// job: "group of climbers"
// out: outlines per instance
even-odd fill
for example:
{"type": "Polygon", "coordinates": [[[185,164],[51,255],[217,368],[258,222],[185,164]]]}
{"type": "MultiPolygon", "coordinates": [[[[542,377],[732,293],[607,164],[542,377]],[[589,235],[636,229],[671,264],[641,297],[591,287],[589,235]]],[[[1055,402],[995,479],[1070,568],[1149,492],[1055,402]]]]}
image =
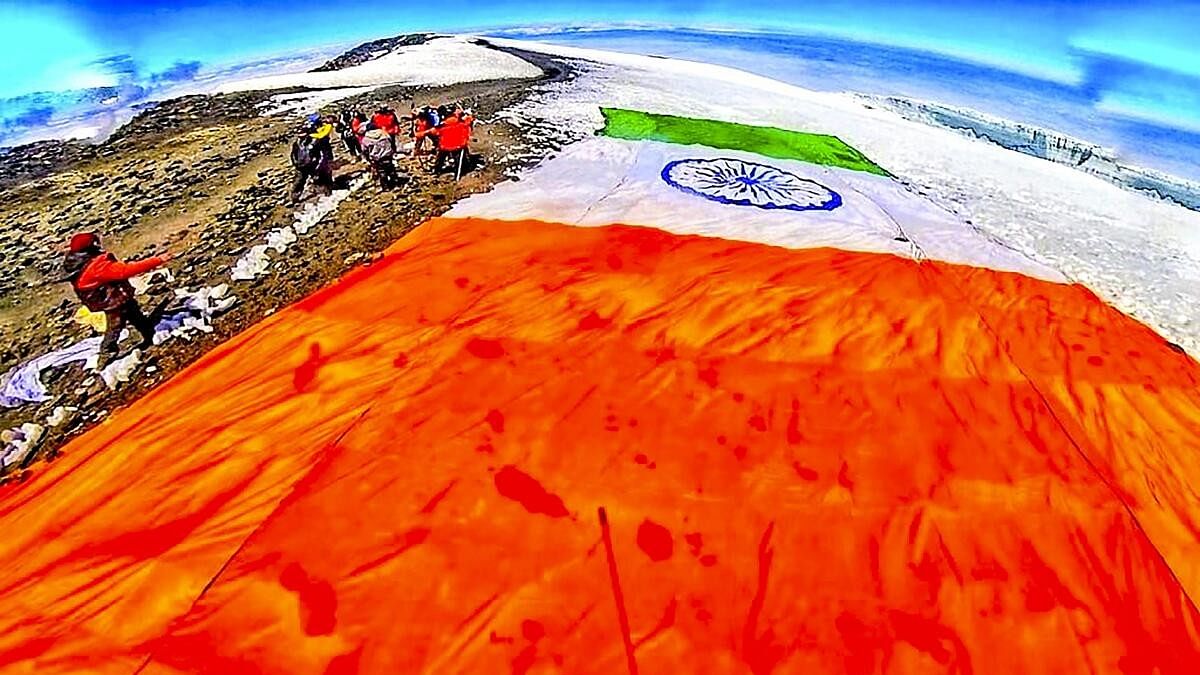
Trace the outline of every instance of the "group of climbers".
{"type": "Polygon", "coordinates": [[[432,169],[433,174],[440,174],[446,167],[446,161],[450,162],[449,168],[453,169],[457,180],[466,168],[469,155],[469,145],[475,119],[471,111],[460,106],[441,106],[435,117],[431,115],[424,124],[420,122],[421,114],[414,110],[414,151],[425,137],[431,138],[435,151],[435,159],[432,169]]]}
{"type": "Polygon", "coordinates": [[[430,170],[436,175],[448,169],[454,172],[456,180],[469,168],[469,145],[475,119],[470,110],[457,105],[448,104],[411,109],[409,115],[401,116],[388,106],[380,106],[370,117],[360,110],[345,109],[336,118],[323,118],[316,114],[310,116],[292,146],[292,162],[296,172],[291,195],[293,202],[298,200],[305,186],[310,182],[327,194],[332,188],[333,149],[330,139],[335,130],[341,139],[347,153],[353,160],[367,163],[372,174],[385,190],[401,183],[395,164],[396,155],[408,150],[400,140],[404,135],[412,139],[411,154],[418,157],[426,154],[426,145],[431,146],[434,157],[430,170]]]}

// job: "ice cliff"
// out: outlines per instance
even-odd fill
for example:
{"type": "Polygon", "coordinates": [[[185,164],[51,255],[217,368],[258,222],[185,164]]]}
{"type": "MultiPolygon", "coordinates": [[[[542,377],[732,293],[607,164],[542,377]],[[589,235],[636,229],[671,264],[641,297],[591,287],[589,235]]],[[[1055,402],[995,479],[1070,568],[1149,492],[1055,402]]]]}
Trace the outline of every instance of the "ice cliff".
{"type": "Polygon", "coordinates": [[[964,134],[987,140],[1008,149],[1069,166],[1100,177],[1126,189],[1147,193],[1160,199],[1173,202],[1192,210],[1200,211],[1200,184],[1150,170],[1121,164],[1113,150],[1050,130],[994,117],[975,111],[905,98],[861,95],[866,104],[888,109],[910,120],[951,129],[964,134]]]}

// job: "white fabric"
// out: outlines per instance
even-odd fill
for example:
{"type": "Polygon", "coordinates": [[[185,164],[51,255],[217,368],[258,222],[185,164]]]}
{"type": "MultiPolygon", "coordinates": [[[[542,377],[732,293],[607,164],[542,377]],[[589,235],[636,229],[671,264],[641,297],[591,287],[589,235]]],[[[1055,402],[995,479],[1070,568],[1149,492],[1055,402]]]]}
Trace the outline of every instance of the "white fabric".
{"type": "Polygon", "coordinates": [[[691,234],[763,243],[792,248],[834,247],[849,250],[888,253],[1014,271],[1056,281],[1065,280],[1054,271],[987,239],[956,217],[887,177],[802,162],[768,158],[752,153],[646,141],[594,138],[566,147],[559,156],[539,166],[520,181],[501,184],[489,193],[474,195],[456,205],[447,215],[515,220],[528,218],[587,226],[619,224],[652,226],[679,234],[691,234]],[[841,195],[842,205],[832,210],[795,211],[720,203],[675,188],[662,179],[663,168],[672,161],[695,158],[732,158],[780,169],[828,188],[841,195]]]}
{"type": "Polygon", "coordinates": [[[56,406],[50,415],[46,419],[46,425],[52,427],[57,427],[66,421],[69,413],[77,412],[79,408],[72,406],[56,406]]]}
{"type": "Polygon", "coordinates": [[[163,283],[171,283],[175,282],[175,277],[168,267],[160,267],[143,274],[133,277],[129,280],[135,291],[135,295],[143,295],[148,290],[151,279],[157,277],[162,279],[163,283]]]}
{"type": "MultiPolygon", "coordinates": [[[[41,373],[50,368],[81,362],[87,368],[94,368],[98,365],[102,338],[98,336],[86,339],[36,358],[14,368],[0,378],[0,406],[16,407],[29,403],[39,403],[49,400],[50,396],[40,378],[41,373]]],[[[195,290],[176,289],[175,294],[181,300],[185,310],[162,318],[156,326],[153,342],[159,344],[174,337],[190,340],[196,333],[213,333],[211,319],[226,311],[238,301],[230,292],[227,283],[195,290]]],[[[106,366],[100,375],[111,388],[129,380],[141,359],[131,354],[106,366]]],[[[129,331],[122,331],[121,339],[125,339],[129,331]]]]}
{"type": "Polygon", "coordinates": [[[35,448],[45,431],[42,425],[27,422],[14,429],[6,430],[0,433],[0,463],[5,467],[10,467],[21,462],[31,450],[35,448]]]}
{"type": "Polygon", "coordinates": [[[238,301],[237,297],[229,293],[228,283],[215,286],[203,287],[196,291],[176,288],[175,295],[182,303],[184,310],[163,317],[157,325],[153,341],[156,346],[174,337],[190,340],[197,333],[212,333],[214,329],[211,323],[212,319],[228,310],[238,301]]]}
{"type": "Polygon", "coordinates": [[[101,377],[110,390],[115,390],[119,384],[129,382],[141,361],[141,353],[139,349],[135,349],[128,354],[107,364],[100,372],[101,377]]]}
{"type": "Polygon", "coordinates": [[[0,405],[7,407],[15,407],[28,403],[39,403],[50,399],[45,386],[40,379],[41,372],[51,368],[79,362],[86,362],[97,358],[102,337],[93,337],[41,356],[15,368],[0,379],[4,383],[0,390],[0,405]]]}
{"type": "Polygon", "coordinates": [[[269,232],[267,238],[267,246],[279,253],[285,252],[291,243],[297,242],[297,235],[291,226],[286,226],[269,232]]]}

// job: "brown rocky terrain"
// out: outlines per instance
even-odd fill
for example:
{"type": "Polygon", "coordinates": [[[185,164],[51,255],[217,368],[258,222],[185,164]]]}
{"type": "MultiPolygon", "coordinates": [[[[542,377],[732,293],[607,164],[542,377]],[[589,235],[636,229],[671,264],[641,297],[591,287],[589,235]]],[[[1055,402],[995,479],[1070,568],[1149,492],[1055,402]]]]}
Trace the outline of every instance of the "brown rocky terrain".
{"type": "MultiPolygon", "coordinates": [[[[215,332],[194,340],[171,340],[148,351],[139,374],[113,392],[92,372],[74,364],[42,375],[53,396],[49,402],[0,410],[0,430],[42,420],[59,405],[79,408],[48,433],[18,467],[5,467],[5,481],[21,476],[37,459],[52,458],[64,443],[171,376],[221,342],[271,313],[327,284],[355,265],[370,264],[376,254],[421,222],[441,213],[463,195],[485,190],[541,156],[546,140],[531,126],[528,131],[494,119],[495,113],[548,84],[574,77],[568,65],[537,59],[546,74],[540,81],[498,80],[439,87],[383,87],[320,110],[327,115],[348,107],[369,112],[384,103],[402,112],[412,105],[457,101],[474,109],[479,119],[471,146],[479,164],[458,183],[450,176],[430,176],[428,157],[401,157],[396,165],[411,178],[401,187],[387,192],[372,184],[354,193],[305,237],[301,237],[269,275],[249,282],[231,282],[230,268],[249,247],[262,242],[267,231],[291,223],[296,209],[286,204],[292,172],[288,158],[290,141],[301,120],[295,115],[263,115],[264,106],[281,91],[183,97],[148,109],[99,146],[51,142],[12,150],[0,157],[0,246],[10,272],[0,278],[0,374],[27,360],[95,334],[72,319],[77,306],[68,285],[57,281],[66,239],[76,231],[92,230],[101,233],[107,248],[126,260],[168,250],[176,255],[170,266],[175,282],[153,284],[141,304],[148,308],[180,287],[194,289],[228,282],[240,301],[214,322],[215,332]]],[[[342,184],[366,171],[336,143],[335,176],[342,184]]]]}

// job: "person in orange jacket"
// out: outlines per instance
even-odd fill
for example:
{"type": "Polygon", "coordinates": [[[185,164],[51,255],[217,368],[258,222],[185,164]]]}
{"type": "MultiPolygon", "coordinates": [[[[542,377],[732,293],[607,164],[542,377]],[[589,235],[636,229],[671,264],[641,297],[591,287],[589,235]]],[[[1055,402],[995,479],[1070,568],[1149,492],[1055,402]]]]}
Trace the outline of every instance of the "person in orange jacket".
{"type": "Polygon", "coordinates": [[[400,120],[394,111],[385,106],[381,106],[372,117],[371,121],[375,127],[384,131],[390,138],[393,150],[395,152],[397,145],[396,138],[400,131],[400,120]]]}
{"type": "Polygon", "coordinates": [[[377,128],[389,132],[391,124],[392,116],[389,110],[385,107],[380,107],[372,116],[370,122],[377,128]]]}
{"type": "Polygon", "coordinates": [[[410,112],[411,125],[410,135],[414,138],[413,156],[421,156],[424,152],[425,139],[430,136],[430,131],[433,127],[429,108],[427,107],[419,111],[415,109],[410,112]]]}
{"type": "Polygon", "coordinates": [[[116,354],[121,332],[129,324],[141,334],[143,339],[137,348],[144,349],[152,346],[158,311],[146,317],[134,296],[134,289],[129,279],[166,264],[171,258],[169,254],[128,263],[119,261],[113,254],[103,250],[98,234],[88,232],[73,235],[64,262],[65,281],[70,283],[78,298],[89,311],[106,313],[107,327],[101,343],[101,365],[108,362],[116,354]]]}
{"type": "Polygon", "coordinates": [[[465,167],[468,156],[469,145],[475,117],[468,111],[464,111],[461,107],[457,107],[441,124],[429,132],[438,137],[439,143],[433,169],[434,174],[440,173],[443,169],[446,161],[450,160],[455,170],[456,179],[460,177],[465,167]]]}

